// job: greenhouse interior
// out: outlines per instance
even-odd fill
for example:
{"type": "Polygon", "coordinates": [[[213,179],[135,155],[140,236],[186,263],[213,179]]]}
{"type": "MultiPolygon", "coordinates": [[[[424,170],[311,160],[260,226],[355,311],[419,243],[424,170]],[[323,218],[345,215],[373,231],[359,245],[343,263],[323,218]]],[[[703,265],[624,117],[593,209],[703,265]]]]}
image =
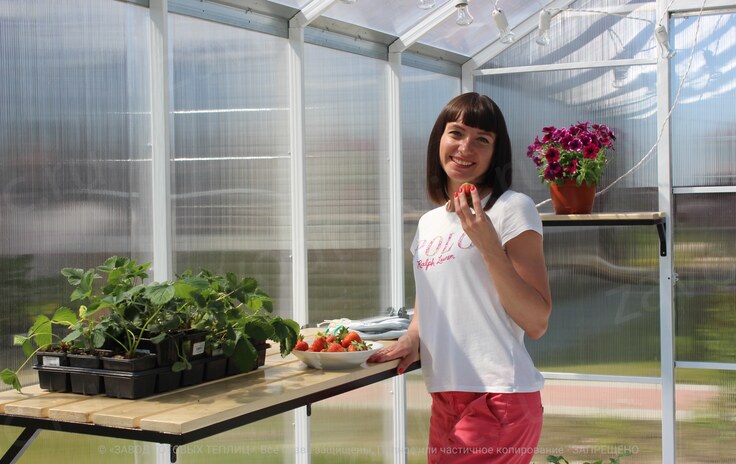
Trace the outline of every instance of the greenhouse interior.
{"type": "Polygon", "coordinates": [[[42,317],[52,327],[60,308],[83,321],[83,270],[107,269],[115,256],[138,264],[143,288],[175,291],[172,282],[201,272],[254,279],[272,307],[271,317],[294,321],[304,331],[334,327],[335,322],[412,315],[416,293],[411,245],[421,216],[437,207],[427,194],[428,139],[439,113],[451,99],[469,91],[489,96],[504,113],[512,150],[513,190],[529,196],[540,215],[552,307],[545,336],[523,342],[542,377],[543,427],[530,462],[736,463],[736,244],[736,1],[717,0],[0,0],[0,325],[2,378],[23,384],[20,394],[10,382],[0,383],[0,450],[3,463],[397,463],[427,463],[431,400],[419,365],[401,375],[368,362],[356,368],[349,387],[335,382],[346,373],[306,367],[273,344],[264,365],[249,373],[136,399],[49,391],[38,383],[43,373],[19,345],[42,317]],[[560,221],[531,149],[553,129],[582,124],[608,127],[615,135],[587,220],[560,221]],[[203,420],[218,401],[227,404],[213,423],[179,422],[173,436],[165,427],[187,412],[203,420]],[[328,386],[318,392],[296,379],[278,380],[289,368],[328,386]],[[274,396],[279,405],[259,414],[249,408],[274,396]],[[146,423],[163,427],[148,434],[146,423]]]}

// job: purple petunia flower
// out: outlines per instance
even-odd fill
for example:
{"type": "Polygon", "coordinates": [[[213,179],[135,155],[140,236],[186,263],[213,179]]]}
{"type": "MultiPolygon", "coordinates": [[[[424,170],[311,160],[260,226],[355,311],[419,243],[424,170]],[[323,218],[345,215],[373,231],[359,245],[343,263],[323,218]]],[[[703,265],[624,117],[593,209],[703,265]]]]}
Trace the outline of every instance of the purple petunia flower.
{"type": "Polygon", "coordinates": [[[563,171],[561,165],[557,162],[553,162],[548,164],[547,168],[545,170],[544,175],[544,179],[552,181],[558,178],[562,177],[563,171]]]}
{"type": "Polygon", "coordinates": [[[545,157],[549,163],[559,161],[560,157],[560,152],[557,148],[553,147],[549,147],[545,153],[545,157]]]}
{"type": "Polygon", "coordinates": [[[583,154],[584,158],[589,159],[595,159],[598,153],[599,149],[598,145],[592,144],[587,144],[583,149],[583,154]]]}

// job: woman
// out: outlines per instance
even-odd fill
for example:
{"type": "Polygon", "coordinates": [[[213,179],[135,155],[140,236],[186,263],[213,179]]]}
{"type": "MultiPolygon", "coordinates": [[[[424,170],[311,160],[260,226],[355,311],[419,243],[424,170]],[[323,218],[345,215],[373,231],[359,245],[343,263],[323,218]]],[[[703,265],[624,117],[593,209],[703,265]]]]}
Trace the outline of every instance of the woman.
{"type": "Polygon", "coordinates": [[[423,215],[411,247],[416,287],[414,315],[408,331],[397,343],[376,353],[369,361],[376,363],[400,358],[399,375],[421,355],[423,376],[432,400],[428,455],[429,463],[527,463],[532,459],[542,428],[542,407],[539,393],[544,381],[524,347],[524,335],[536,340],[545,333],[551,311],[551,298],[543,252],[542,225],[534,204],[528,196],[509,190],[512,176],[510,140],[502,113],[489,97],[475,93],[466,93],[451,100],[440,113],[429,138],[427,156],[427,186],[430,198],[441,206],[423,215]],[[464,182],[474,184],[469,194],[473,205],[483,205],[473,211],[461,187],[464,182]]]}

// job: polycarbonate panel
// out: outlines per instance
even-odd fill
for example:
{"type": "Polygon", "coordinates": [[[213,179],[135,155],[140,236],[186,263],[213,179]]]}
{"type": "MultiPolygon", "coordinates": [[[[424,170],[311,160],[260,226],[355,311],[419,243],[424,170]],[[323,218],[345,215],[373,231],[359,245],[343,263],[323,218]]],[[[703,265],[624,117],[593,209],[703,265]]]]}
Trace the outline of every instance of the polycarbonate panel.
{"type": "MultiPolygon", "coordinates": [[[[364,0],[351,4],[347,4],[337,0],[324,14],[324,16],[344,22],[393,35],[398,37],[433,11],[421,9],[416,6],[416,0],[364,0]]],[[[452,0],[436,0],[436,8],[452,0]]]]}
{"type": "Polygon", "coordinates": [[[524,37],[518,38],[518,42],[484,65],[483,68],[500,68],[507,67],[642,58],[655,59],[658,51],[658,44],[654,37],[655,3],[636,1],[606,1],[593,0],[573,2],[567,9],[558,12],[553,10],[553,16],[548,34],[550,43],[544,47],[536,43],[539,33],[538,28],[524,37]]]}
{"type": "Polygon", "coordinates": [[[657,139],[656,116],[656,71],[654,66],[632,66],[621,69],[626,73],[626,84],[614,88],[615,78],[623,75],[614,68],[535,72],[475,77],[475,89],[490,96],[502,109],[510,133],[513,152],[513,189],[529,194],[538,203],[546,202],[540,207],[540,212],[552,212],[548,188],[543,184],[533,163],[526,155],[528,147],[546,126],[564,127],[584,121],[607,124],[617,136],[613,151],[608,151],[609,163],[604,171],[595,202],[593,212],[657,211],[657,151],[653,148],[657,139]]]}
{"type": "MultiPolygon", "coordinates": [[[[0,201],[0,330],[4,341],[0,353],[0,368],[15,368],[25,359],[20,348],[10,347],[12,334],[26,332],[37,314],[51,314],[60,304],[68,305],[72,288],[59,273],[62,267],[91,268],[116,253],[146,262],[151,256],[151,206],[149,26],[147,9],[113,0],[28,1],[0,0],[0,201]]],[[[21,377],[24,384],[37,383],[37,375],[28,368],[21,377]]]]}
{"type": "Polygon", "coordinates": [[[702,462],[721,463],[733,462],[734,458],[733,440],[735,430],[733,413],[736,409],[736,371],[693,369],[683,369],[679,368],[675,370],[676,380],[676,403],[677,407],[676,420],[676,441],[677,445],[676,456],[677,462],[690,463],[702,462]]]}
{"type": "Polygon", "coordinates": [[[675,194],[674,241],[675,248],[673,253],[678,280],[675,286],[676,332],[676,360],[681,361],[726,362],[736,363],[736,301],[733,296],[736,283],[736,245],[733,240],[736,229],[736,194],[732,193],[717,194],[675,194]]]}
{"type": "MultiPolygon", "coordinates": [[[[126,440],[100,436],[77,434],[47,430],[43,430],[17,461],[8,461],[20,464],[34,464],[42,462],[51,462],[62,464],[126,464],[133,462],[155,462],[156,450],[156,444],[147,442],[126,440]]],[[[0,431],[0,450],[7,451],[24,428],[18,427],[1,426],[0,431]]]]}
{"type": "Polygon", "coordinates": [[[329,319],[345,317],[353,319],[384,313],[390,304],[388,175],[386,82],[387,62],[311,45],[305,45],[306,165],[306,213],[308,261],[309,322],[316,323],[329,319]]]}
{"type": "Polygon", "coordinates": [[[411,464],[422,464],[427,463],[430,414],[431,408],[431,397],[427,390],[420,370],[403,374],[406,381],[406,432],[407,462],[411,464]]]}
{"type": "Polygon", "coordinates": [[[662,463],[661,440],[661,389],[659,385],[615,382],[600,382],[547,379],[542,394],[542,401],[544,408],[544,423],[534,462],[546,462],[547,455],[564,456],[570,463],[601,462],[607,463],[623,454],[630,452],[630,456],[621,458],[621,463],[643,464],[662,463]]]}
{"type": "MultiPolygon", "coordinates": [[[[340,395],[313,404],[310,419],[310,442],[309,451],[311,462],[318,463],[341,463],[380,464],[393,462],[394,448],[393,418],[392,401],[393,401],[392,380],[387,380],[340,395]]],[[[297,450],[300,455],[305,450],[297,450]]]]}
{"type": "Polygon", "coordinates": [[[261,286],[274,300],[275,312],[291,316],[291,257],[290,159],[289,148],[287,41],[281,38],[189,17],[172,15],[170,22],[172,67],[171,72],[172,149],[173,165],[172,198],[175,269],[179,272],[204,268],[217,272],[234,272],[255,277],[261,286]]]}
{"type": "MultiPolygon", "coordinates": [[[[474,0],[469,3],[468,10],[473,18],[473,22],[466,26],[461,26],[456,23],[457,15],[453,13],[439,24],[425,34],[419,39],[420,43],[467,56],[471,56],[483,49],[499,38],[500,34],[491,14],[494,8],[494,0],[474,0]]],[[[535,13],[540,7],[537,2],[505,2],[500,5],[506,16],[511,28],[517,25],[529,16],[535,13]]]]}
{"type": "Polygon", "coordinates": [[[547,332],[540,340],[526,340],[527,348],[540,371],[655,377],[660,375],[659,354],[660,345],[659,326],[659,280],[658,276],[659,242],[655,226],[617,226],[613,227],[545,227],[544,232],[545,256],[552,293],[553,308],[547,332]]]}
{"type": "Polygon", "coordinates": [[[460,83],[459,79],[406,66],[402,66],[401,95],[402,160],[403,200],[403,214],[405,281],[405,306],[412,309],[414,305],[414,281],[411,255],[409,249],[415,233],[419,216],[435,207],[429,199],[426,186],[426,154],[429,135],[439,113],[449,101],[460,93],[460,83]]]}
{"type": "Polygon", "coordinates": [[[736,87],[733,83],[736,79],[736,33],[736,14],[723,14],[699,17],[673,18],[671,35],[677,55],[670,60],[671,78],[671,103],[675,108],[672,117],[672,151],[673,183],[674,187],[693,186],[736,185],[736,87]],[[683,78],[682,92],[676,103],[675,96],[683,78]]]}
{"type": "MultiPolygon", "coordinates": [[[[294,415],[291,411],[286,413],[259,420],[244,426],[221,432],[212,437],[177,447],[177,464],[234,464],[245,463],[252,464],[291,463],[295,462],[294,428],[293,421],[294,415]]],[[[148,450],[144,455],[151,454],[156,450],[148,450]]]]}

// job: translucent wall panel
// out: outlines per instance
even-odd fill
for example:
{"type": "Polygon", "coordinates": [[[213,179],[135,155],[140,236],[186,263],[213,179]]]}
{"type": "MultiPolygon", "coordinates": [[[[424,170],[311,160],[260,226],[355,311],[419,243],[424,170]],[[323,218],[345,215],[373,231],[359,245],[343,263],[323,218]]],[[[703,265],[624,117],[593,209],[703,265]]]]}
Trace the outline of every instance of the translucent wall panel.
{"type": "Polygon", "coordinates": [[[402,69],[401,104],[403,199],[404,234],[405,294],[407,308],[414,308],[414,288],[412,259],[409,248],[415,234],[419,217],[424,213],[435,207],[429,200],[426,187],[426,154],[429,135],[436,119],[445,104],[460,93],[460,79],[405,66],[402,69]]]}
{"type": "Polygon", "coordinates": [[[619,0],[602,2],[598,0],[581,0],[571,4],[568,9],[553,16],[549,33],[550,43],[543,47],[535,42],[539,35],[537,29],[519,40],[511,47],[484,65],[484,68],[496,68],[531,65],[554,64],[640,58],[655,58],[658,51],[658,45],[653,35],[655,16],[655,2],[619,0]]]}
{"type": "Polygon", "coordinates": [[[309,321],[314,322],[341,317],[358,318],[383,313],[390,304],[388,257],[388,170],[386,111],[386,62],[319,47],[307,45],[305,49],[306,163],[307,204],[306,209],[309,280],[309,321]]]}
{"type": "Polygon", "coordinates": [[[388,380],[383,382],[364,387],[314,404],[310,418],[310,457],[312,463],[341,463],[380,464],[393,462],[394,440],[392,417],[392,381],[388,380]]]}
{"type": "Polygon", "coordinates": [[[656,74],[654,66],[630,66],[617,73],[615,68],[609,68],[521,73],[475,77],[475,90],[488,95],[497,102],[504,114],[512,140],[514,177],[512,188],[527,193],[537,202],[547,201],[539,211],[552,211],[548,188],[543,184],[532,161],[526,157],[527,148],[546,126],[566,127],[579,121],[588,121],[607,124],[616,134],[615,150],[609,153],[609,163],[604,172],[594,206],[594,212],[657,211],[656,182],[656,149],[652,149],[656,141],[656,74]],[[627,83],[619,87],[613,86],[617,76],[621,78],[625,71],[627,83]]]}
{"type": "Polygon", "coordinates": [[[422,376],[421,371],[413,371],[404,375],[406,380],[406,400],[407,462],[411,464],[422,464],[427,462],[429,431],[429,423],[431,407],[431,397],[427,390],[422,376]]]}
{"type": "MultiPolygon", "coordinates": [[[[53,462],[57,464],[98,464],[103,462],[107,464],[128,464],[132,462],[155,462],[156,449],[153,443],[141,442],[88,435],[76,434],[44,430],[18,460],[16,464],[36,464],[42,462],[53,462]]],[[[0,427],[0,450],[6,452],[23,429],[18,427],[0,427]]]]}
{"type": "Polygon", "coordinates": [[[736,409],[736,371],[723,371],[692,369],[676,369],[676,397],[677,409],[676,418],[677,462],[693,463],[700,462],[726,463],[734,461],[733,441],[736,431],[733,414],[736,409]]]}
{"type": "Polygon", "coordinates": [[[661,390],[659,385],[632,383],[547,380],[542,395],[544,410],[544,422],[535,462],[545,462],[548,454],[563,455],[570,462],[593,462],[599,459],[606,463],[627,451],[632,455],[621,459],[622,463],[662,463],[661,440],[661,390]]]}
{"type": "Polygon", "coordinates": [[[736,246],[734,242],[736,222],[736,193],[675,195],[674,241],[675,245],[674,256],[678,281],[675,287],[676,323],[676,359],[682,361],[727,362],[736,363],[736,300],[734,292],[736,281],[736,246]]]}
{"type": "MultiPolygon", "coordinates": [[[[50,313],[61,304],[67,304],[72,289],[58,273],[62,267],[90,268],[102,263],[106,257],[119,253],[145,261],[151,257],[150,210],[150,113],[147,9],[112,0],[28,1],[0,0],[0,169],[0,306],[0,329],[3,341],[0,357],[0,367],[18,366],[22,353],[19,348],[8,348],[11,334],[26,331],[36,313],[50,313]]],[[[36,382],[37,376],[29,370],[23,380],[36,382]]]]}
{"type": "Polygon", "coordinates": [[[216,272],[234,272],[255,277],[263,289],[273,297],[275,311],[291,316],[291,259],[290,160],[289,149],[287,43],[284,39],[189,17],[171,15],[172,97],[173,212],[175,265],[177,272],[206,268],[216,272]]]}
{"type": "Polygon", "coordinates": [[[539,368],[544,371],[645,376],[659,376],[659,305],[658,272],[659,246],[656,229],[652,226],[631,227],[545,227],[545,252],[553,300],[553,310],[547,333],[541,340],[527,340],[526,345],[539,368]]]}
{"type": "Polygon", "coordinates": [[[673,42],[678,54],[670,61],[671,71],[671,101],[675,104],[675,96],[682,80],[682,90],[672,116],[672,147],[673,183],[674,187],[691,186],[736,185],[736,91],[734,84],[736,77],[736,36],[733,32],[736,28],[736,14],[716,14],[711,16],[676,18],[672,20],[673,42]]]}

